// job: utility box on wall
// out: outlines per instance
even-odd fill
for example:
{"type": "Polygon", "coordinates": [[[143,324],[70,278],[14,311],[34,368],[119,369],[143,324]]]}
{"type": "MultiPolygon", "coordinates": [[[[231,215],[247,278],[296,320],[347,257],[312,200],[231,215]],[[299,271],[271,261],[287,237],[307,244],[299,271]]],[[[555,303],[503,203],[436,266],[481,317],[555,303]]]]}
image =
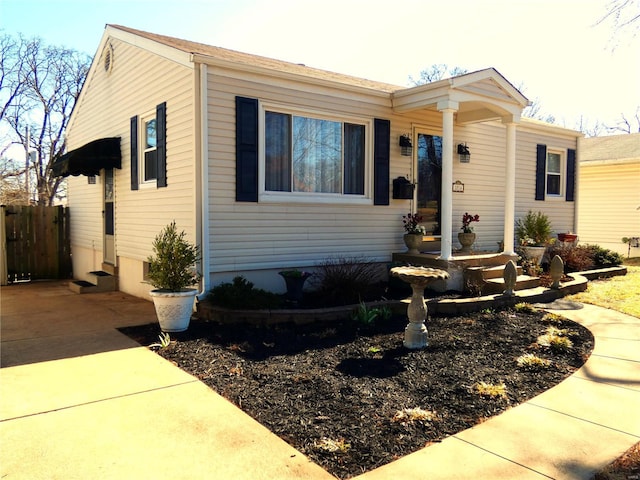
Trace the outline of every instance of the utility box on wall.
{"type": "Polygon", "coordinates": [[[413,199],[415,184],[412,184],[407,178],[403,177],[398,177],[393,180],[393,199],[413,199]]]}

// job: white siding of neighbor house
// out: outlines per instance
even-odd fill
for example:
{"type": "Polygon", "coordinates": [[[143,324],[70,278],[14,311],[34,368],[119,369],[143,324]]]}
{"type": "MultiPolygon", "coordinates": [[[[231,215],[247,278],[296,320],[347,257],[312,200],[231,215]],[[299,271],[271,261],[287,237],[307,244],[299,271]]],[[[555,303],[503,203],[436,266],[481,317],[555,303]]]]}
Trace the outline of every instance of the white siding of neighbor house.
{"type": "MultiPolygon", "coordinates": [[[[390,200],[390,206],[287,203],[252,203],[235,201],[235,96],[244,96],[329,114],[361,116],[366,119],[380,118],[391,120],[390,191],[392,180],[399,176],[413,177],[413,159],[400,155],[398,140],[400,135],[416,129],[441,136],[441,113],[426,110],[399,115],[393,113],[386,98],[261,77],[256,74],[242,76],[226,70],[212,68],[208,77],[209,213],[209,233],[212,286],[242,274],[262,287],[277,289],[281,281],[274,273],[283,268],[309,268],[331,256],[361,256],[379,262],[390,262],[392,253],[406,250],[402,242],[402,215],[412,210],[410,200],[390,200]]],[[[464,193],[453,193],[453,236],[455,249],[463,213],[479,214],[481,221],[473,225],[478,237],[475,249],[497,252],[499,241],[503,240],[506,133],[505,125],[494,122],[454,128],[454,145],[466,142],[471,151],[471,164],[461,164],[454,152],[453,179],[465,184],[464,193]]],[[[536,131],[524,124],[517,128],[517,180],[516,219],[529,209],[540,210],[550,215],[555,231],[572,230],[574,225],[574,203],[556,199],[540,202],[534,201],[536,150],[536,143],[546,143],[549,148],[576,148],[576,132],[557,135],[536,131]]]]}
{"type": "MultiPolygon", "coordinates": [[[[113,68],[106,73],[102,63],[102,52],[98,51],[93,69],[88,77],[68,131],[68,150],[72,150],[98,138],[117,136],[121,137],[122,169],[115,169],[115,231],[116,253],[119,264],[131,265],[126,275],[120,273],[120,290],[144,296],[149,287],[141,284],[143,276],[143,262],[151,253],[151,244],[156,234],[168,223],[175,219],[179,229],[185,230],[191,240],[195,240],[196,230],[195,195],[195,179],[194,70],[117,39],[110,39],[113,50],[113,68]],[[156,105],[167,102],[167,188],[146,188],[142,186],[136,192],[130,189],[130,118],[135,115],[141,116],[155,111],[156,105]]],[[[72,251],[80,255],[89,255],[89,251],[102,250],[102,207],[103,184],[89,185],[85,176],[70,179],[69,205],[71,214],[72,251]]],[[[100,269],[101,255],[95,255],[94,269],[100,269]]],[[[87,262],[78,260],[78,265],[86,266],[87,262]]],[[[84,272],[73,272],[81,278],[84,272]]]]}
{"type": "Polygon", "coordinates": [[[596,244],[625,255],[640,256],[640,248],[630,248],[621,241],[622,237],[635,237],[640,236],[640,160],[632,163],[613,163],[587,166],[581,165],[580,181],[581,189],[579,216],[579,239],[581,243],[596,244]]]}

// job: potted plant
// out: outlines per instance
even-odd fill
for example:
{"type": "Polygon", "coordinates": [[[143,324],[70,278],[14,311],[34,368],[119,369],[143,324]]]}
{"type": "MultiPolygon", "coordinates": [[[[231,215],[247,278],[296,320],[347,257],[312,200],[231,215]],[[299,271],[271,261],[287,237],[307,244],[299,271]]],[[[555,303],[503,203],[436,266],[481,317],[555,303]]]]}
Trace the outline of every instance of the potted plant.
{"type": "Polygon", "coordinates": [[[189,287],[195,284],[200,280],[201,276],[195,269],[195,265],[200,257],[199,247],[186,240],[184,231],[178,233],[175,220],[158,234],[153,243],[153,255],[148,257],[149,269],[147,280],[155,289],[150,291],[162,332],[179,332],[187,329],[193,309],[197,289],[189,287]]]}
{"type": "Polygon", "coordinates": [[[418,214],[408,213],[407,215],[403,215],[403,225],[406,233],[403,237],[404,242],[407,247],[407,253],[414,254],[420,254],[419,250],[422,245],[423,237],[426,233],[426,228],[420,224],[423,218],[418,214]]]}
{"type": "Polygon", "coordinates": [[[471,225],[472,222],[479,222],[479,215],[472,215],[467,212],[466,211],[462,217],[462,225],[461,230],[463,231],[458,233],[458,239],[462,247],[461,249],[461,253],[471,253],[471,247],[475,241],[477,235],[473,232],[473,228],[471,225]]]}
{"type": "Polygon", "coordinates": [[[287,299],[295,303],[299,303],[302,299],[303,293],[303,287],[305,282],[312,274],[308,272],[294,269],[277,272],[284,278],[287,290],[287,299]]]}
{"type": "Polygon", "coordinates": [[[525,217],[518,219],[515,230],[516,236],[520,245],[528,258],[536,261],[541,264],[547,245],[550,241],[552,233],[551,223],[547,215],[539,211],[535,212],[529,210],[525,217]]]}

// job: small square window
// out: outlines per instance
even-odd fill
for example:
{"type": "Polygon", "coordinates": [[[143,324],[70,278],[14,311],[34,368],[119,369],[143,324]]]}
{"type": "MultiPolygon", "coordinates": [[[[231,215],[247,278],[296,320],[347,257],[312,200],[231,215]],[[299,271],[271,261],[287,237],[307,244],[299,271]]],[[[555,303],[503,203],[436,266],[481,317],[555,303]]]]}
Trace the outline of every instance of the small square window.
{"type": "Polygon", "coordinates": [[[91,175],[87,177],[88,184],[96,184],[96,177],[95,175],[91,175]]]}

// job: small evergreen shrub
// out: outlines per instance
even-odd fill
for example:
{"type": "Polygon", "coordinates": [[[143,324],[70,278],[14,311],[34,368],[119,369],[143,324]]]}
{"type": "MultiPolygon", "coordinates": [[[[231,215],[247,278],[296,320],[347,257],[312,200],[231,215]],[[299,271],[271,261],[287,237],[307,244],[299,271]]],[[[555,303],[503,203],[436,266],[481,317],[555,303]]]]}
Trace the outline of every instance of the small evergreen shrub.
{"type": "Polygon", "coordinates": [[[623,263],[624,259],[623,255],[608,249],[603,248],[597,245],[589,245],[588,247],[590,248],[593,254],[594,264],[596,268],[603,268],[619,266],[623,263]]]}
{"type": "Polygon", "coordinates": [[[232,283],[222,283],[211,289],[207,297],[212,304],[231,309],[245,309],[249,310],[282,308],[283,301],[282,297],[276,294],[262,289],[254,288],[254,284],[240,275],[234,278],[232,283]]]}

